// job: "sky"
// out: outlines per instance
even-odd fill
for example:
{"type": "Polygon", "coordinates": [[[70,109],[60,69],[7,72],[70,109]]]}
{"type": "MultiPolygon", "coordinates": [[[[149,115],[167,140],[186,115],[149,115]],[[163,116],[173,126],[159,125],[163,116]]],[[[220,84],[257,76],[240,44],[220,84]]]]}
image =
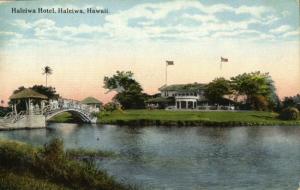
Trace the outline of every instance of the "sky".
{"type": "Polygon", "coordinates": [[[132,0],[98,1],[94,0],[80,1],[10,1],[0,0],[0,98],[7,102],[14,89],[20,86],[30,87],[36,84],[45,84],[45,75],[42,75],[42,68],[47,65],[53,69],[53,74],[48,77],[48,84],[55,87],[57,91],[62,97],[81,100],[88,96],[93,96],[104,102],[109,102],[115,93],[107,93],[103,86],[103,78],[114,74],[117,70],[132,71],[136,80],[141,83],[145,92],[150,94],[157,93],[159,88],[165,83],[165,76],[166,60],[174,60],[174,65],[168,67],[168,84],[199,83],[207,83],[217,77],[229,78],[245,72],[252,72],[256,71],[269,72],[275,82],[278,94],[281,98],[296,95],[300,90],[299,2],[295,0],[246,0],[228,1],[224,0],[178,1],[137,1],[132,0]],[[56,11],[60,8],[67,9],[82,9],[86,13],[12,13],[12,8],[21,9],[52,9],[56,11]],[[87,13],[86,8],[99,9],[107,9],[109,13],[99,14],[87,13]],[[230,60],[220,68],[220,56],[230,60]]]}

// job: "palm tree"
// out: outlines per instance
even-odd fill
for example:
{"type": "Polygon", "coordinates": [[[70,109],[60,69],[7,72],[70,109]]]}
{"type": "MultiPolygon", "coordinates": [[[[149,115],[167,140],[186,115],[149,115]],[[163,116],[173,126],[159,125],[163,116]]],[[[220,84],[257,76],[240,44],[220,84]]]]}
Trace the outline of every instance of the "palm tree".
{"type": "Polygon", "coordinates": [[[52,70],[49,66],[45,66],[43,69],[43,74],[47,75],[46,76],[46,88],[47,86],[47,79],[48,75],[51,75],[52,74],[52,70]]]}

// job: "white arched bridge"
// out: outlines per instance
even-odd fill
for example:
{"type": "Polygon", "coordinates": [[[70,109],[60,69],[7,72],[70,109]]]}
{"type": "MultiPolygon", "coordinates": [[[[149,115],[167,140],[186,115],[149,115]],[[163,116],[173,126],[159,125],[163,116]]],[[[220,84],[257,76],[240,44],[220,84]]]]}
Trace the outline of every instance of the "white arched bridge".
{"type": "Polygon", "coordinates": [[[55,116],[65,112],[68,112],[76,116],[86,123],[96,123],[97,119],[96,113],[100,112],[99,108],[94,105],[90,105],[81,103],[80,101],[68,99],[61,99],[57,100],[50,100],[48,105],[44,107],[43,108],[42,114],[46,116],[46,122],[55,116]]]}
{"type": "Polygon", "coordinates": [[[47,121],[56,116],[62,113],[67,112],[71,113],[73,115],[78,117],[82,122],[87,123],[97,123],[97,113],[100,113],[99,105],[93,104],[83,103],[79,101],[70,99],[65,99],[61,98],[56,100],[44,100],[37,102],[30,99],[26,104],[26,110],[17,112],[16,108],[17,102],[12,109],[13,111],[9,113],[4,117],[0,119],[0,128],[10,128],[14,129],[21,128],[36,128],[45,127],[47,121]]]}

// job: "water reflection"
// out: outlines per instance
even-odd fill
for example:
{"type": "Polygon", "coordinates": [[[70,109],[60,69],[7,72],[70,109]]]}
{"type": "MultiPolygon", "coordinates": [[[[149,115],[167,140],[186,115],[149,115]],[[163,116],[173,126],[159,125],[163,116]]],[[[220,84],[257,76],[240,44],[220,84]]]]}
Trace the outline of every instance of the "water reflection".
{"type": "Polygon", "coordinates": [[[279,189],[296,189],[300,178],[300,127],[244,127],[224,128],[218,127],[214,128],[208,127],[119,127],[111,125],[61,124],[50,124],[50,130],[31,130],[0,132],[0,138],[19,140],[36,145],[41,145],[55,137],[59,137],[63,139],[67,147],[77,147],[93,149],[109,150],[119,153],[120,157],[116,159],[107,159],[98,161],[98,166],[105,169],[119,180],[139,185],[149,189],[279,189]]]}

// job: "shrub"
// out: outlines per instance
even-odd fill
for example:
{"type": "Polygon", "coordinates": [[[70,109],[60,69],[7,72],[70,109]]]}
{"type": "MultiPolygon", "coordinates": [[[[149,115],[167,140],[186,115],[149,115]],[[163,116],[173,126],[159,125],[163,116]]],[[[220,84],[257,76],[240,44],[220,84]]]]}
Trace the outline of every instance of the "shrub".
{"type": "Polygon", "coordinates": [[[54,161],[55,162],[60,160],[63,159],[64,155],[64,148],[63,141],[61,139],[55,138],[49,143],[44,145],[44,149],[42,153],[43,153],[44,158],[45,158],[50,161],[54,161]]]}
{"type": "Polygon", "coordinates": [[[112,112],[116,110],[121,109],[119,104],[115,102],[110,102],[104,105],[104,110],[108,112],[112,112]]]}
{"type": "Polygon", "coordinates": [[[299,116],[299,111],[298,109],[293,107],[288,107],[290,108],[286,108],[281,111],[280,116],[279,114],[280,119],[287,120],[297,120],[299,116]]]}
{"type": "MultiPolygon", "coordinates": [[[[87,159],[83,160],[73,159],[64,150],[63,141],[60,139],[54,139],[42,148],[37,148],[21,143],[0,141],[0,189],[22,189],[26,190],[33,189],[51,189],[55,190],[60,189],[74,189],[83,190],[87,189],[92,190],[98,189],[105,190],[116,190],[131,189],[131,188],[115,182],[113,178],[107,175],[105,171],[98,170],[94,163],[94,159],[87,156],[92,155],[100,155],[100,153],[86,152],[80,152],[80,155],[87,159]]],[[[74,154],[76,155],[80,150],[75,150],[74,154]]]]}

